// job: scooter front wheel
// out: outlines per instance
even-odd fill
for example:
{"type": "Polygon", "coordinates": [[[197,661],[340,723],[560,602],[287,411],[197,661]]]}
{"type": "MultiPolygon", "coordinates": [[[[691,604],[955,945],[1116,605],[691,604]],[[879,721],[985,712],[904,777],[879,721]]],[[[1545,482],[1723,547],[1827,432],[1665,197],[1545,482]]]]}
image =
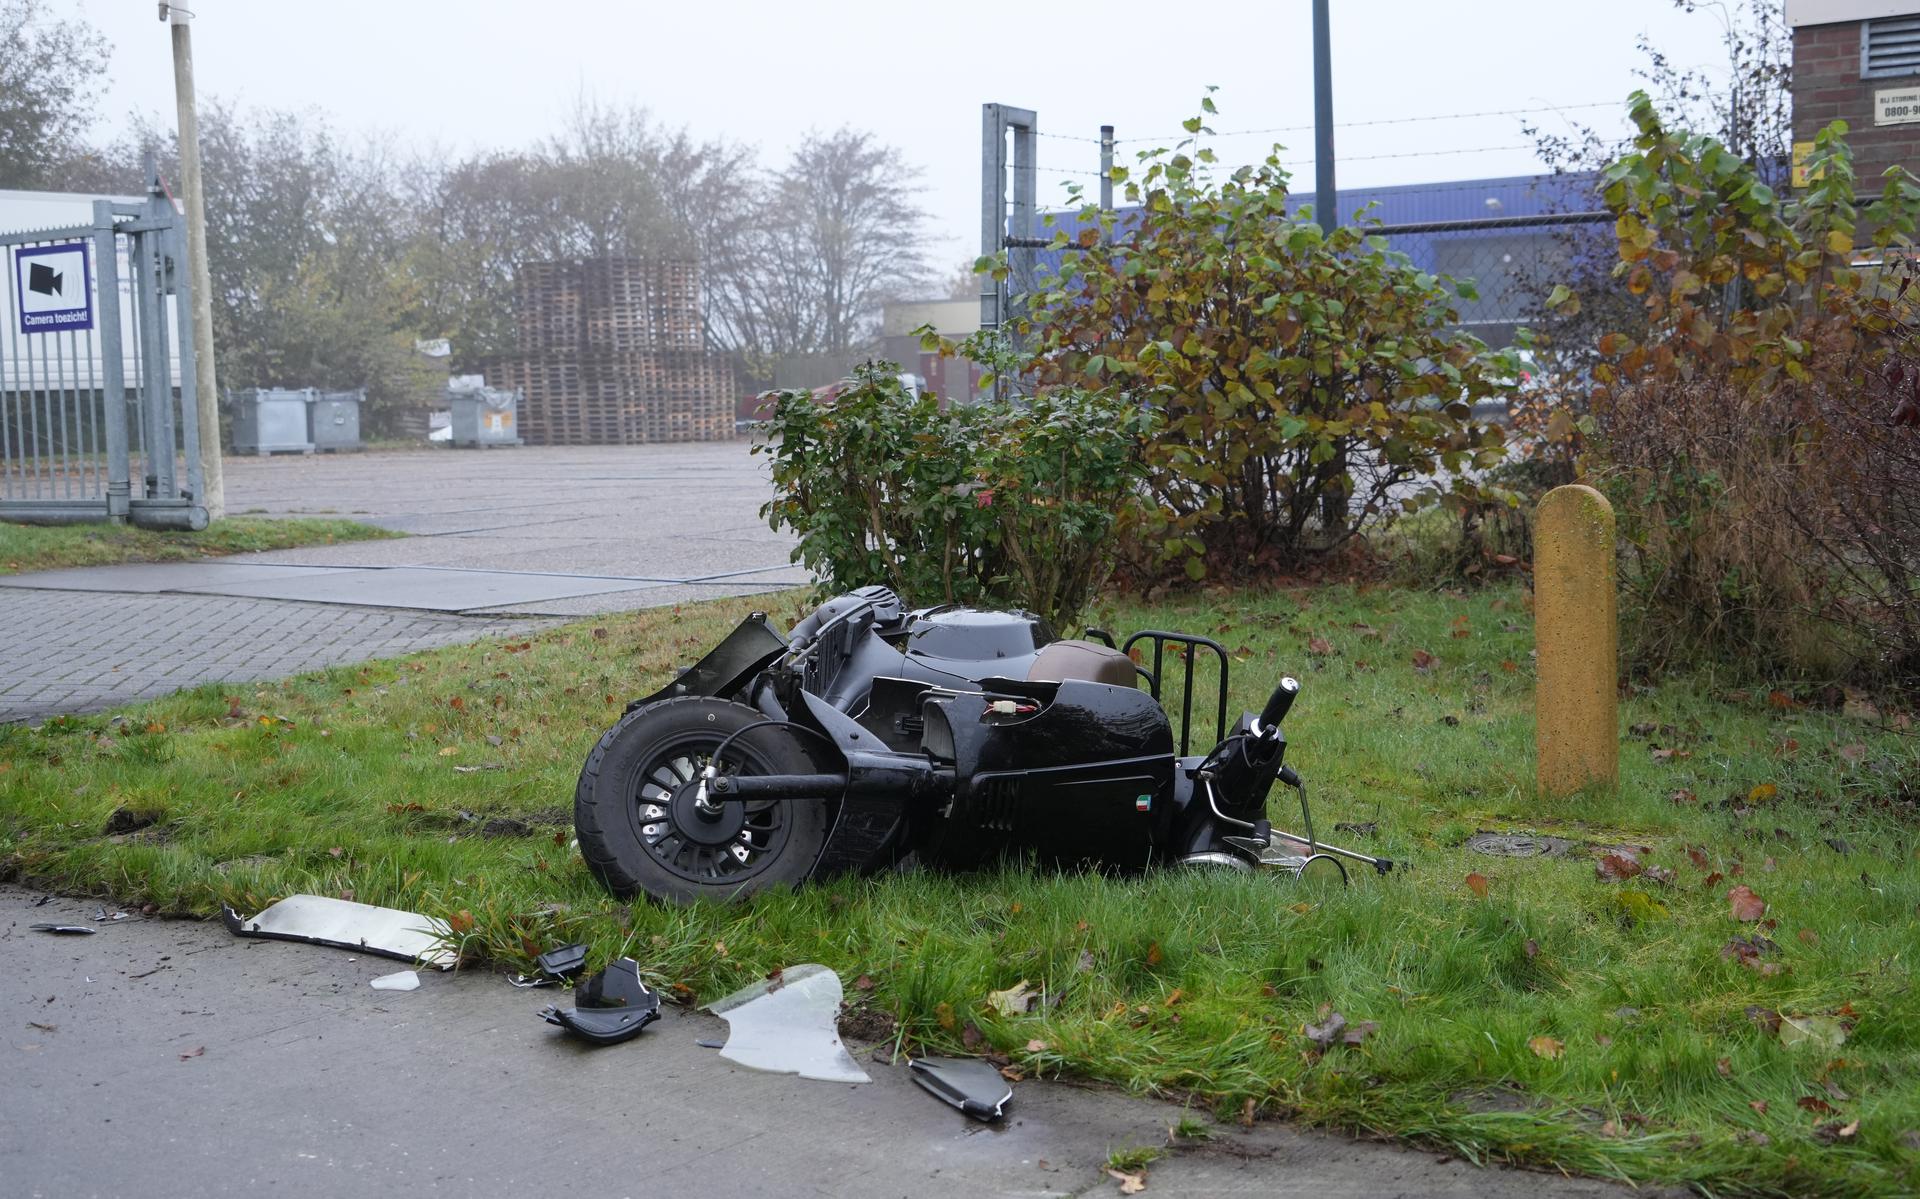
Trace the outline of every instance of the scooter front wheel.
{"type": "Polygon", "coordinates": [[[730,737],[718,770],[728,775],[811,774],[820,769],[795,734],[779,727],[746,728],[765,719],[757,709],[700,695],[663,700],[632,711],[602,737],[584,765],[575,793],[575,824],[582,855],[590,871],[616,895],[644,894],[683,905],[701,899],[730,900],[806,879],[830,831],[828,800],[817,798],[699,803],[700,780],[715,754],[730,737]]]}

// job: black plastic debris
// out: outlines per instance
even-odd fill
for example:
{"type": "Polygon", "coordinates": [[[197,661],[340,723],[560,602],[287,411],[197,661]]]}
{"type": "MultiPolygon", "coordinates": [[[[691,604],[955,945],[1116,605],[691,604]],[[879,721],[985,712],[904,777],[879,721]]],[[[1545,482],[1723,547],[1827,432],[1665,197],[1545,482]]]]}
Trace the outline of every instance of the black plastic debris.
{"type": "Polygon", "coordinates": [[[47,923],[36,923],[31,925],[30,929],[60,935],[93,935],[98,931],[90,926],[47,923]]]}
{"type": "Polygon", "coordinates": [[[914,1081],[931,1094],[975,1120],[990,1122],[1004,1118],[1006,1104],[1012,1099],[1012,1087],[994,1066],[980,1059],[924,1058],[909,1060],[908,1065],[914,1081]]]}
{"type": "Polygon", "coordinates": [[[616,1044],[630,1039],[660,1017],[660,998],[640,980],[637,963],[632,958],[621,958],[575,987],[576,1007],[570,1012],[551,1005],[539,1013],[547,1022],[563,1028],[596,1045],[616,1044]]]}
{"type": "Polygon", "coordinates": [[[584,969],[588,947],[579,943],[556,948],[540,955],[536,960],[535,974],[509,976],[509,982],[516,987],[527,988],[555,985],[570,980],[584,969]]]}

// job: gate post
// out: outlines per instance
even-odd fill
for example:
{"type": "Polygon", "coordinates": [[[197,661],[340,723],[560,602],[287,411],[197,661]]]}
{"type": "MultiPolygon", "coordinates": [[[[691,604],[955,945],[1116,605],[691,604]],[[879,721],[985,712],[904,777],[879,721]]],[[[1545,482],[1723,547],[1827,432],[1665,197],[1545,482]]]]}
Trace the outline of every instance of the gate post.
{"type": "Polygon", "coordinates": [[[104,411],[108,473],[106,496],[108,518],[114,523],[126,523],[130,513],[130,463],[121,321],[122,315],[118,269],[117,239],[111,201],[99,200],[93,204],[93,231],[99,339],[101,347],[104,411]]]}
{"type": "Polygon", "coordinates": [[[1564,796],[1590,785],[1614,786],[1618,780],[1619,734],[1617,720],[1618,641],[1616,605],[1615,522],[1609,501],[1592,487],[1576,484],[1554,488],[1536,508],[1534,577],[1537,660],[1537,776],[1539,793],[1547,797],[1564,796]]]}

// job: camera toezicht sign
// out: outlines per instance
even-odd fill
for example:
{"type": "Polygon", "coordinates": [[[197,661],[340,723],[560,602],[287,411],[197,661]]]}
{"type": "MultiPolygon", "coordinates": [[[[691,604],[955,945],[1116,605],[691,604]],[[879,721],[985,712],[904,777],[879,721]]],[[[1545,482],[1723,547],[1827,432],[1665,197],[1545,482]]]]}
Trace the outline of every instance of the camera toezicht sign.
{"type": "Polygon", "coordinates": [[[17,246],[14,251],[13,273],[15,308],[21,333],[28,334],[92,329],[94,325],[93,294],[90,266],[90,245],[85,240],[45,245],[17,246]]]}

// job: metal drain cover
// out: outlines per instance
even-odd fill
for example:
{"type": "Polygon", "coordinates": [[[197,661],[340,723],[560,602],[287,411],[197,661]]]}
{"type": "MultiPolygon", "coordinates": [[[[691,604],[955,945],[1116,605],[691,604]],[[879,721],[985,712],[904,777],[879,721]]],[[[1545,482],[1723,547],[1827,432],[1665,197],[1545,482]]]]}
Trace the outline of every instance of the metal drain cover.
{"type": "Polygon", "coordinates": [[[1532,857],[1557,857],[1569,855],[1578,848],[1575,842],[1552,836],[1479,832],[1466,842],[1466,847],[1475,852],[1487,855],[1519,858],[1532,857]]]}

